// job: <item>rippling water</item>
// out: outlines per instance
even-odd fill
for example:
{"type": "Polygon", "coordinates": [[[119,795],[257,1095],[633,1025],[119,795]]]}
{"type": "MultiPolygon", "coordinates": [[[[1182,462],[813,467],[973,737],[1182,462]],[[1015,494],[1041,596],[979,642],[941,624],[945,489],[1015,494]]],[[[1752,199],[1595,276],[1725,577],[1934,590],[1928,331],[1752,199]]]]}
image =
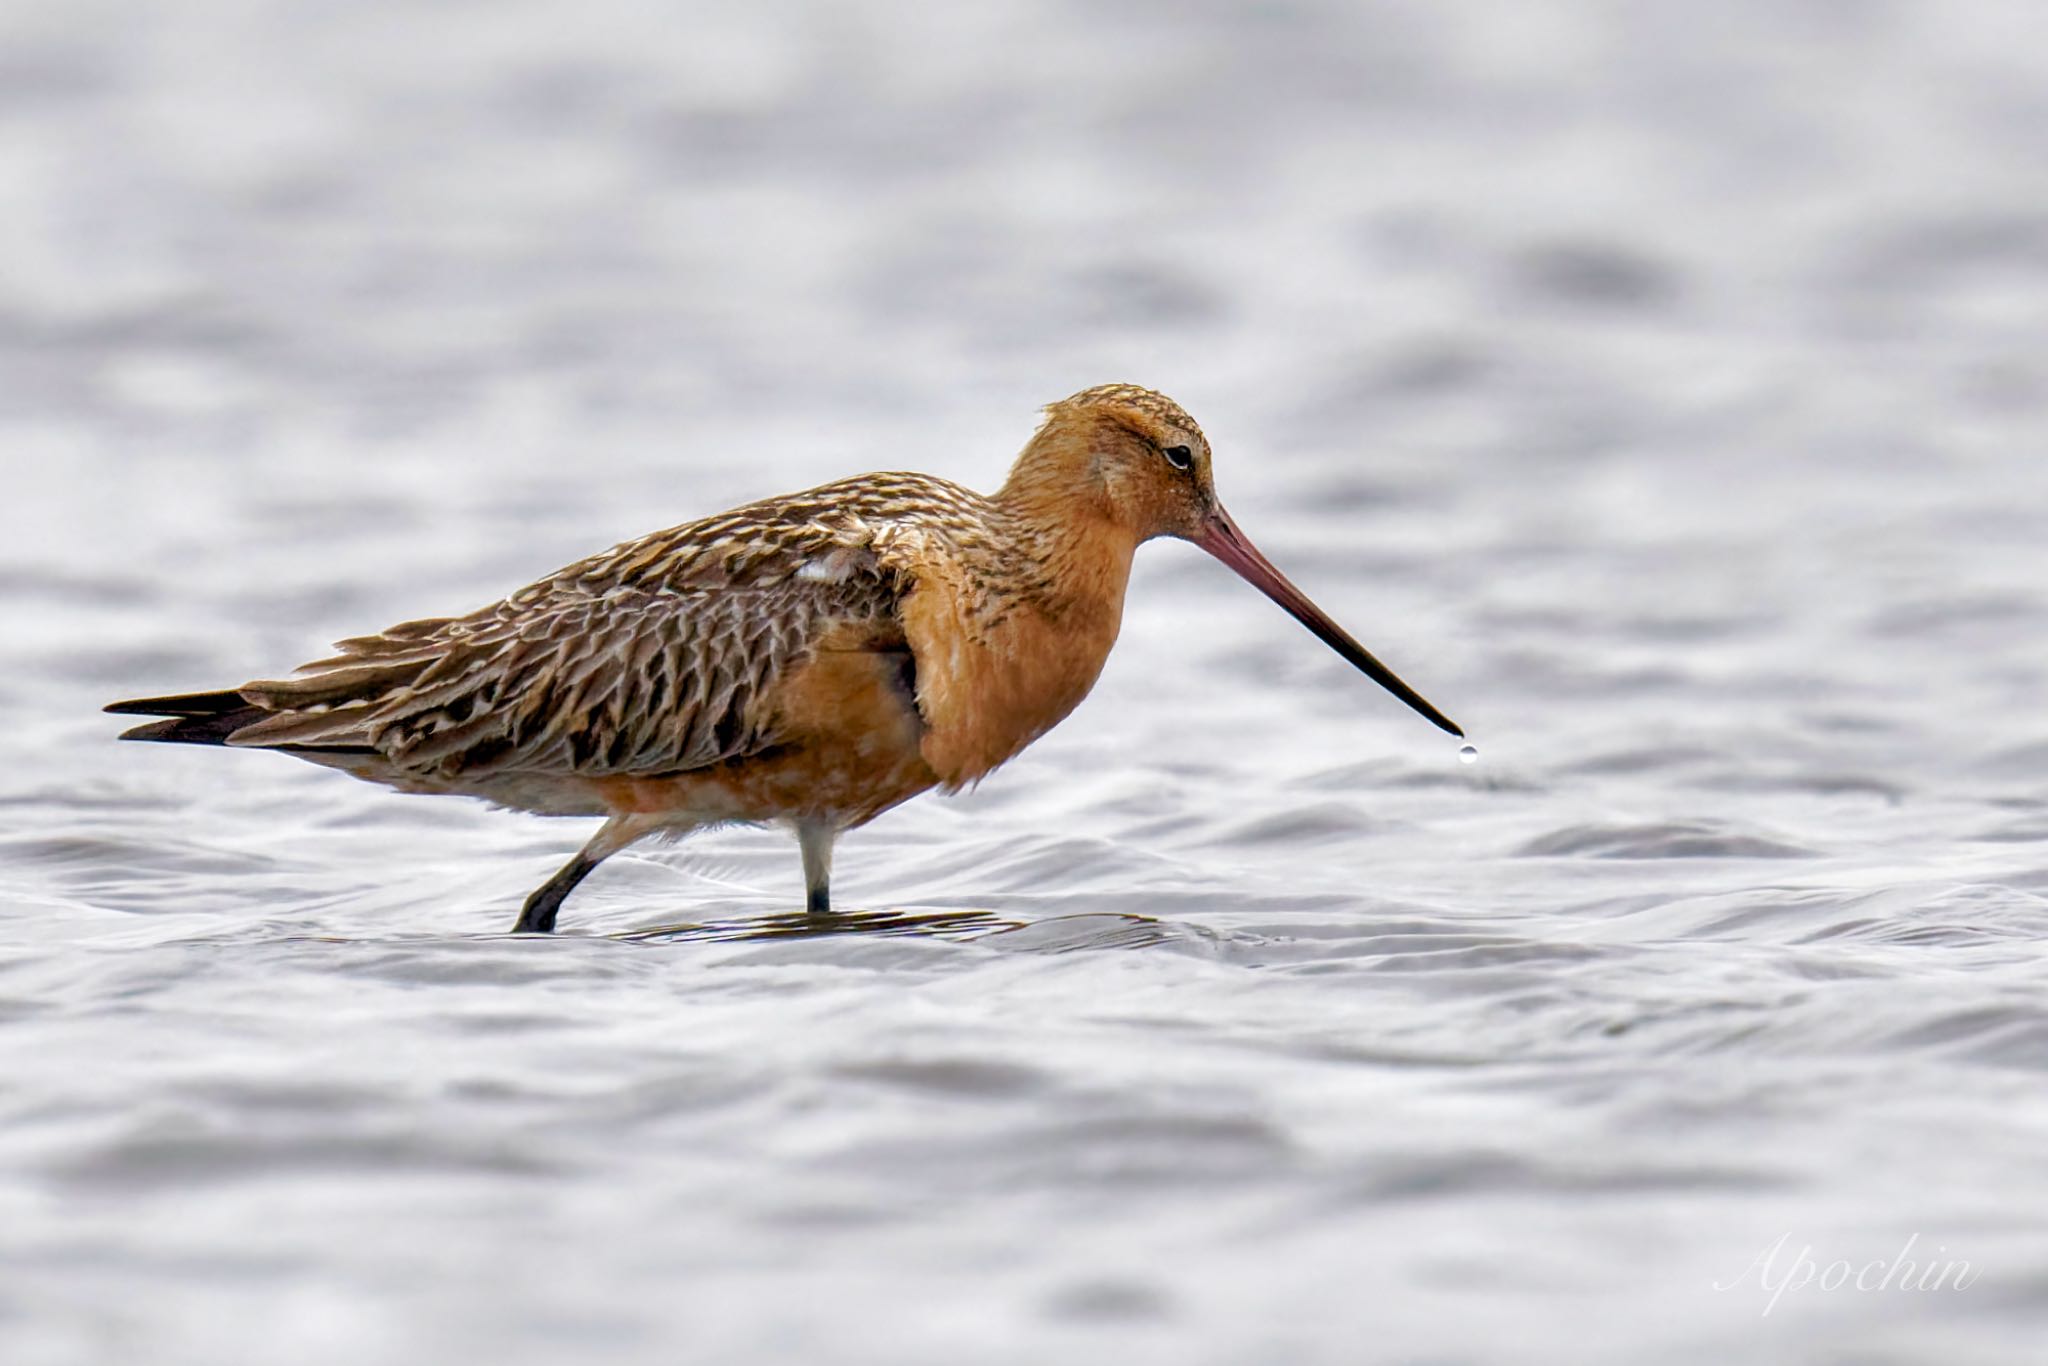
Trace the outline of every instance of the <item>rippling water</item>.
{"type": "Polygon", "coordinates": [[[11,6],[0,15],[0,602],[9,663],[0,680],[0,1354],[11,1366],[78,1361],[2037,1361],[2048,1324],[2048,982],[2048,405],[2048,62],[2028,3],[1111,5],[632,7],[11,6]],[[1236,517],[1337,616],[1473,733],[1477,765],[1188,547],[1146,549],[1118,654],[1079,714],[969,797],[916,802],[842,842],[836,887],[857,931],[798,934],[795,849],[775,832],[728,831],[614,860],[571,902],[553,942],[500,933],[587,828],[383,793],[273,756],[115,746],[104,700],[276,673],[341,635],[481,603],[593,548],[748,498],[871,467],[916,467],[992,486],[1044,400],[1111,378],[1164,387],[1205,422],[1236,517]],[[1900,1259],[1969,1263],[1963,1288],[1859,1290],[1826,1268],[1900,1259]]]}

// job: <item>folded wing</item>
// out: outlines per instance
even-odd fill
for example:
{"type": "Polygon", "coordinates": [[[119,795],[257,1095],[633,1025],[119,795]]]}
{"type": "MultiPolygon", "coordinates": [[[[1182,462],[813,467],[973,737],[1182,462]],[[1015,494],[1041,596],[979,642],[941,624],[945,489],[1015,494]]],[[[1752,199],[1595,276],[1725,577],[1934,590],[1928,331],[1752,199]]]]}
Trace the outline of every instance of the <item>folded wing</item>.
{"type": "Polygon", "coordinates": [[[415,622],[337,644],[338,655],[305,666],[288,679],[257,681],[227,692],[116,705],[174,717],[130,733],[138,738],[376,755],[400,773],[445,781],[529,770],[593,776],[676,773],[759,754],[777,743],[777,684],[820,649],[904,650],[897,606],[910,581],[876,549],[874,529],[858,518],[823,515],[817,503],[763,504],[621,546],[577,565],[468,617],[415,622]]]}

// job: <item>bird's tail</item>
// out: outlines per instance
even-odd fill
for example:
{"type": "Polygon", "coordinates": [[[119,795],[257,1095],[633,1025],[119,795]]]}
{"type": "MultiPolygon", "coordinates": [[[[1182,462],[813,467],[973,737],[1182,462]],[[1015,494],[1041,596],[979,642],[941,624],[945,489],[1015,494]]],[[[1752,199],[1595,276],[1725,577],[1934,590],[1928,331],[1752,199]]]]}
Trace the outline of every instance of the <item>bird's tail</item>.
{"type": "Polygon", "coordinates": [[[105,707],[106,713],[166,717],[125,731],[120,738],[130,740],[213,745],[225,745],[237,731],[269,714],[235,689],[116,702],[105,707]]]}

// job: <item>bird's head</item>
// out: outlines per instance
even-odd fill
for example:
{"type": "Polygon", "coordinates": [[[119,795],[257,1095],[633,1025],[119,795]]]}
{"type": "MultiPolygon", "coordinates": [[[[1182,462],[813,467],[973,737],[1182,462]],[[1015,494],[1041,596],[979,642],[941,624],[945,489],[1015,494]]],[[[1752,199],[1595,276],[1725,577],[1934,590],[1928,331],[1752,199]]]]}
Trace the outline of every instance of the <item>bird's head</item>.
{"type": "Polygon", "coordinates": [[[1194,543],[1231,568],[1291,614],[1340,655],[1438,727],[1456,736],[1464,733],[1363,648],[1262,555],[1223,508],[1213,486],[1210,445],[1198,425],[1177,403],[1160,393],[1131,384],[1109,384],[1087,389],[1047,406],[1045,420],[1017,459],[1001,497],[1007,502],[1053,519],[1076,522],[1098,519],[1138,542],[1165,535],[1194,543]]]}
{"type": "Polygon", "coordinates": [[[1066,514],[1101,517],[1141,541],[1164,535],[1196,540],[1217,505],[1210,470],[1210,447],[1200,428],[1174,401],[1154,391],[1130,384],[1108,384],[1085,390],[1047,406],[1044,422],[1021,454],[1011,474],[1009,489],[1035,502],[1063,505],[1066,514]]]}

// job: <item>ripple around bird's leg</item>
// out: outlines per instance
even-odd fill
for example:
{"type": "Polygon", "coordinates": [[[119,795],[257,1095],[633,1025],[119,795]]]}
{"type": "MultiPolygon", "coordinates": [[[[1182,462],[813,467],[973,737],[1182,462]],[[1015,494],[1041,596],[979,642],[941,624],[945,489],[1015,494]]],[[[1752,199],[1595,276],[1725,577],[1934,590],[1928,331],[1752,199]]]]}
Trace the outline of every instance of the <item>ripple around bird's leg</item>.
{"type": "Polygon", "coordinates": [[[612,939],[637,943],[748,942],[817,938],[840,935],[914,936],[956,940],[973,939],[1023,928],[1023,922],[1003,919],[987,911],[968,909],[923,911],[884,909],[824,913],[791,912],[761,916],[664,924],[611,935],[612,939]]]}
{"type": "Polygon", "coordinates": [[[980,943],[1006,952],[1061,953],[1102,949],[1126,949],[1206,943],[1206,933],[1144,915],[1122,912],[1084,911],[1033,918],[999,915],[986,909],[884,909],[815,915],[799,912],[665,924],[608,935],[611,940],[632,943],[699,943],[780,941],[866,935],[980,943]]]}

